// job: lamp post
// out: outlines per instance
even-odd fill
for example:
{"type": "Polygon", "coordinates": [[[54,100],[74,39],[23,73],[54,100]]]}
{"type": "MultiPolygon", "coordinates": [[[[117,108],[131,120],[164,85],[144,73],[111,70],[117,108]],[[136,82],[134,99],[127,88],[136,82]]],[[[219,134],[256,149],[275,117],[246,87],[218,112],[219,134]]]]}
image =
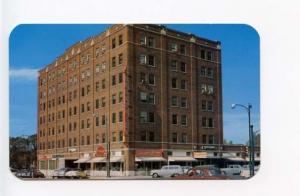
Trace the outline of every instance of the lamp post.
{"type": "Polygon", "coordinates": [[[251,112],[252,106],[253,105],[249,104],[247,106],[240,104],[232,104],[231,108],[234,109],[238,106],[243,108],[246,109],[248,115],[248,119],[249,137],[249,166],[250,176],[251,178],[254,174],[254,161],[253,157],[254,153],[254,144],[253,139],[254,141],[253,134],[253,125],[251,125],[251,112]]]}

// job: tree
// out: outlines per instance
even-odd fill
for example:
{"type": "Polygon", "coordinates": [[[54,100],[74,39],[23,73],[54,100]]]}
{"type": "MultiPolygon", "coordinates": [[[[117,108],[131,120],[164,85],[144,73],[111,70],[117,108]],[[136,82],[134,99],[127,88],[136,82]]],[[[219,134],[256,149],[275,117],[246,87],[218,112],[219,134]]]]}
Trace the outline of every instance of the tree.
{"type": "Polygon", "coordinates": [[[24,137],[17,136],[19,137],[10,137],[9,147],[10,149],[10,167],[15,169],[28,168],[33,167],[36,163],[36,155],[37,149],[36,138],[36,134],[24,137]]]}

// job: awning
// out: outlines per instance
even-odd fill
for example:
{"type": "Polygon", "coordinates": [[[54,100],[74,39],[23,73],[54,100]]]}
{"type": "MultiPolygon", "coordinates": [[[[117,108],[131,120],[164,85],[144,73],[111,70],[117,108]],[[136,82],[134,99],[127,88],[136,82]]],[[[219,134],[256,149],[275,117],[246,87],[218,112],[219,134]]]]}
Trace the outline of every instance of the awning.
{"type": "Polygon", "coordinates": [[[75,161],[73,162],[75,163],[85,163],[89,160],[91,159],[88,157],[84,157],[79,159],[75,161]]]}
{"type": "Polygon", "coordinates": [[[104,157],[95,157],[86,162],[90,163],[94,163],[105,162],[106,160],[106,158],[104,157]]]}
{"type": "Polygon", "coordinates": [[[192,157],[188,156],[170,156],[169,155],[168,160],[171,161],[185,162],[194,161],[198,161],[192,157]]]}
{"type": "Polygon", "coordinates": [[[135,157],[135,161],[138,162],[163,162],[168,161],[162,157],[135,157]]]}
{"type": "Polygon", "coordinates": [[[246,161],[246,160],[240,157],[229,157],[225,159],[227,159],[233,161],[246,161]]]}

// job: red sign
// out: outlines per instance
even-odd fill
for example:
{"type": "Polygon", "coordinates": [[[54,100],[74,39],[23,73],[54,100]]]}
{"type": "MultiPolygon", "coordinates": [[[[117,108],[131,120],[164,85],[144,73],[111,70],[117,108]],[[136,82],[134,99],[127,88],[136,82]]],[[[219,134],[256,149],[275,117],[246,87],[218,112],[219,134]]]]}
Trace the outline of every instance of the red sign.
{"type": "Polygon", "coordinates": [[[105,156],[106,155],[106,151],[104,147],[105,146],[99,145],[96,152],[96,156],[105,156]]]}
{"type": "Polygon", "coordinates": [[[155,150],[149,149],[137,149],[135,152],[135,156],[140,157],[162,157],[163,153],[164,152],[160,149],[155,150]]]}

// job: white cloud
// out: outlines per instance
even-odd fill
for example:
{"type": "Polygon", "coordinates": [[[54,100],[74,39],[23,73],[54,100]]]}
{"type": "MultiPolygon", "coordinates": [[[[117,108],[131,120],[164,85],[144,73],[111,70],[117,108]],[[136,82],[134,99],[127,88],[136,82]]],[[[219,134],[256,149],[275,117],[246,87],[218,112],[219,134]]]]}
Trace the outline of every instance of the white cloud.
{"type": "Polygon", "coordinates": [[[33,80],[37,79],[38,75],[38,69],[33,69],[23,68],[21,69],[10,69],[9,74],[10,78],[18,79],[29,80],[33,80]]]}

